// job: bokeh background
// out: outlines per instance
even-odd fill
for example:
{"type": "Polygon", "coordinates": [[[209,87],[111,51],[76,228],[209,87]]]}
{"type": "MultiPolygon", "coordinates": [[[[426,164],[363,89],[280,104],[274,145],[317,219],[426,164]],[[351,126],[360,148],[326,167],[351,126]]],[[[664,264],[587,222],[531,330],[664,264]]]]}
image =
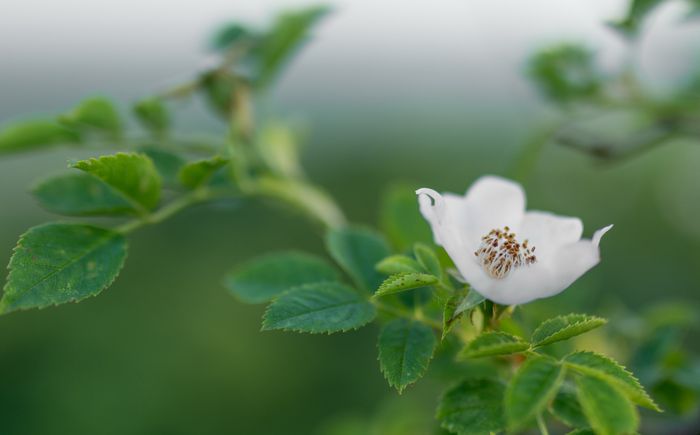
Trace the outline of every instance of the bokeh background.
{"type": "MultiPolygon", "coordinates": [[[[48,310],[17,313],[0,318],[0,422],[3,434],[312,434],[330,426],[351,431],[356,418],[401,412],[408,427],[429,427],[441,380],[430,378],[402,396],[402,409],[379,373],[373,328],[336,336],[309,336],[259,331],[262,307],[241,305],[221,287],[222,273],[249,257],[275,249],[296,248],[322,253],[321,233],[297,217],[257,202],[196,207],[163,224],[133,234],[127,266],[116,283],[97,298],[48,310]]],[[[335,12],[316,29],[314,38],[293,61],[262,106],[263,113],[296,119],[310,127],[303,157],[311,177],[335,195],[352,221],[376,225],[382,190],[395,181],[461,192],[480,174],[508,174],[529,135],[549,120],[552,110],[523,75],[528,56],[541,47],[560,41],[580,42],[596,51],[604,67],[612,71],[626,61],[624,42],[603,24],[623,14],[625,0],[445,0],[437,1],[329,0],[335,12]]],[[[302,1],[170,1],[4,0],[0,18],[0,119],[3,123],[29,116],[61,112],[86,96],[109,95],[125,108],[136,99],[190,76],[208,62],[207,37],[219,25],[232,19],[263,23],[281,9],[309,4],[302,1]]],[[[603,262],[561,296],[532,305],[541,312],[584,311],[600,314],[625,310],[636,312],[675,299],[693,306],[700,304],[700,145],[679,141],[628,160],[609,165],[570,149],[548,145],[526,179],[529,207],[582,217],[587,234],[609,223],[617,225],[603,243],[603,262]]],[[[648,23],[634,61],[644,82],[661,95],[676,84],[700,61],[700,26],[682,21],[683,4],[668,1],[648,23]]],[[[86,156],[76,149],[37,154],[3,156],[0,160],[0,263],[7,264],[18,235],[31,226],[54,218],[37,206],[27,191],[33,180],[65,169],[66,161],[86,156]]],[[[178,111],[178,130],[218,134],[226,127],[207,116],[201,107],[183,104],[178,111]]]]}

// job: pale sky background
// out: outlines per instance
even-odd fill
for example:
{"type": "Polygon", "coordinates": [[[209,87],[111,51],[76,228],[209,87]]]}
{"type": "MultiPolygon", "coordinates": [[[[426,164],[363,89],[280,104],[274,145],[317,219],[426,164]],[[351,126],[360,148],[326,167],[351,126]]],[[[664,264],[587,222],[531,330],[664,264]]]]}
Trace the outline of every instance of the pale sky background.
{"type": "MultiPolygon", "coordinates": [[[[531,86],[524,82],[521,75],[528,55],[540,46],[564,40],[582,42],[597,50],[606,68],[613,69],[622,62],[623,42],[602,24],[621,15],[627,1],[619,0],[337,0],[325,2],[334,6],[336,12],[319,27],[313,40],[285,73],[276,93],[280,100],[291,102],[311,100],[362,105],[406,100],[419,101],[429,96],[501,103],[511,100],[535,98],[531,86]]],[[[160,88],[170,78],[185,77],[207,61],[206,39],[217,25],[233,19],[262,23],[282,8],[312,4],[302,0],[209,0],[187,1],[157,0],[4,0],[0,17],[0,120],[34,112],[62,110],[66,103],[97,92],[128,100],[160,88]]],[[[664,5],[651,21],[637,57],[645,78],[662,87],[686,68],[693,56],[689,41],[700,41],[700,26],[678,25],[684,6],[680,1],[664,5]]]]}

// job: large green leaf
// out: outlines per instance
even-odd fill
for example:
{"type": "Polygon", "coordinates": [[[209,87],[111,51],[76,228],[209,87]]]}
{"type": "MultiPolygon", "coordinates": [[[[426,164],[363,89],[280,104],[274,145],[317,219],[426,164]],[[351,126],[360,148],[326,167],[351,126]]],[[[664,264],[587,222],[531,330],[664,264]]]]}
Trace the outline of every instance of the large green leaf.
{"type": "Polygon", "coordinates": [[[126,241],[122,235],[113,231],[88,225],[61,223],[50,223],[32,228],[21,236],[9,264],[9,274],[0,303],[0,312],[4,313],[21,309],[40,308],[70,302],[76,302],[99,293],[111,284],[118,274],[126,257],[126,241]]]}
{"type": "Polygon", "coordinates": [[[420,213],[414,187],[402,185],[394,185],[388,189],[383,198],[381,210],[381,227],[396,248],[403,251],[409,249],[417,241],[425,243],[431,243],[433,239],[429,225],[420,213]]]}
{"type": "Polygon", "coordinates": [[[331,333],[356,329],[375,319],[376,311],[374,306],[352,289],[339,283],[326,282],[306,285],[296,288],[282,294],[269,305],[265,313],[262,330],[290,330],[299,332],[318,333],[331,333]]]}
{"type": "Polygon", "coordinates": [[[634,406],[623,393],[614,386],[596,377],[582,376],[576,380],[578,398],[584,413],[596,434],[601,435],[614,435],[636,433],[638,426],[638,417],[634,406]]]}
{"type": "Polygon", "coordinates": [[[347,227],[329,231],[326,238],[326,245],[331,255],[343,268],[358,286],[371,293],[379,287],[383,280],[382,275],[375,269],[375,265],[389,255],[389,248],[383,237],[377,233],[367,229],[352,227],[347,227]]]}
{"type": "Polygon", "coordinates": [[[551,404],[550,410],[555,417],[567,425],[574,428],[584,428],[589,426],[588,421],[583,413],[581,406],[575,393],[564,389],[561,389],[551,404]]]}
{"type": "Polygon", "coordinates": [[[660,411],[659,407],[654,402],[631,372],[626,369],[615,361],[605,356],[589,351],[579,351],[568,355],[564,360],[567,366],[578,372],[583,373],[591,377],[596,377],[609,383],[616,384],[616,386],[626,393],[631,400],[640,405],[655,410],[660,411]]]}
{"type": "Polygon", "coordinates": [[[53,121],[38,120],[13,123],[4,127],[0,132],[0,154],[5,153],[27,151],[35,149],[49,147],[55,145],[77,143],[80,141],[80,136],[76,131],[66,126],[61,125],[53,121]]]}
{"type": "Polygon", "coordinates": [[[380,334],[378,343],[380,367],[389,384],[400,392],[408,385],[413,383],[425,374],[437,343],[435,336],[431,328],[422,323],[403,319],[397,319],[385,324],[380,334]]]}
{"type": "Polygon", "coordinates": [[[503,406],[505,386],[498,381],[489,379],[470,379],[464,381],[447,392],[441,400],[437,413],[437,417],[441,422],[442,428],[461,435],[484,435],[500,431],[505,428],[505,419],[503,406]]]}
{"type": "Polygon", "coordinates": [[[155,208],[159,202],[161,190],[161,179],[152,161],[146,155],[134,153],[117,153],[117,154],[88,159],[77,162],[72,166],[100,179],[122,195],[137,209],[143,212],[155,208]]]}
{"type": "Polygon", "coordinates": [[[547,357],[534,357],[527,360],[518,370],[511,380],[506,391],[505,406],[508,425],[512,428],[522,427],[544,411],[549,403],[556,394],[561,383],[565,372],[563,365],[547,357]]]}
{"type": "Polygon", "coordinates": [[[111,187],[92,175],[81,173],[75,173],[48,178],[42,181],[32,188],[32,193],[43,207],[49,211],[60,214],[75,216],[106,215],[116,215],[134,213],[134,206],[118,192],[111,187]]]}
{"type": "Polygon", "coordinates": [[[100,97],[95,97],[83,101],[70,112],[60,117],[61,121],[66,124],[81,131],[94,132],[103,135],[109,139],[113,140],[117,140],[121,137],[122,131],[122,122],[117,111],[113,105],[108,99],[100,97]]]}
{"type": "Polygon", "coordinates": [[[467,344],[467,345],[459,354],[461,358],[475,358],[510,354],[515,353],[522,352],[530,348],[530,344],[526,342],[518,337],[499,331],[492,331],[483,333],[467,344]]]}
{"type": "Polygon", "coordinates": [[[428,286],[437,283],[438,279],[433,275],[422,273],[399,273],[391,276],[382,282],[375,294],[375,296],[383,296],[397,293],[409,290],[428,286]]]}
{"type": "Polygon", "coordinates": [[[215,157],[188,163],[181,168],[178,176],[181,183],[188,188],[193,189],[206,184],[218,170],[228,163],[229,159],[219,156],[215,156],[215,157]]]}
{"type": "Polygon", "coordinates": [[[334,268],[323,259],[309,254],[297,252],[284,252],[269,255],[259,258],[240,266],[226,276],[225,285],[231,292],[241,300],[248,303],[259,303],[266,302],[283,292],[296,286],[338,280],[338,274],[334,268]]]}
{"type": "Polygon", "coordinates": [[[607,320],[597,317],[581,314],[569,314],[546,320],[537,327],[533,333],[531,339],[535,347],[547,345],[559,341],[566,340],[577,335],[579,335],[606,324],[607,320]]]}

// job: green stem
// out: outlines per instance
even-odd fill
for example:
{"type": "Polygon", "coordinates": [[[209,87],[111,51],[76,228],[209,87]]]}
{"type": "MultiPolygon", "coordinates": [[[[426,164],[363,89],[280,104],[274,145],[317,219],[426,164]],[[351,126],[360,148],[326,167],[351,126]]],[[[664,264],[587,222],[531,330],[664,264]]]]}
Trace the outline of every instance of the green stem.
{"type": "Polygon", "coordinates": [[[537,422],[539,430],[541,435],[549,435],[549,431],[548,430],[545,422],[541,414],[537,414],[537,422]]]}

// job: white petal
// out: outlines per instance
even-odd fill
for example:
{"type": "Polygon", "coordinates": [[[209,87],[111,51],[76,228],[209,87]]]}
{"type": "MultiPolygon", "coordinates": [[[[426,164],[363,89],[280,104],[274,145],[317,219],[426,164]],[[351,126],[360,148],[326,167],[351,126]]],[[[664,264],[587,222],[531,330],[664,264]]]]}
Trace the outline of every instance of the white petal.
{"type": "Polygon", "coordinates": [[[479,238],[493,229],[508,226],[514,228],[522,220],[525,210],[525,194],[521,185],[506,179],[494,176],[482,176],[470,187],[465,196],[466,206],[464,213],[469,219],[469,230],[472,235],[479,238]]]}
{"type": "Polygon", "coordinates": [[[573,243],[580,240],[583,230],[583,225],[580,218],[559,216],[548,212],[538,211],[528,211],[520,224],[516,229],[519,241],[529,240],[531,246],[535,246],[537,258],[544,260],[554,252],[562,245],[573,243]]]}

